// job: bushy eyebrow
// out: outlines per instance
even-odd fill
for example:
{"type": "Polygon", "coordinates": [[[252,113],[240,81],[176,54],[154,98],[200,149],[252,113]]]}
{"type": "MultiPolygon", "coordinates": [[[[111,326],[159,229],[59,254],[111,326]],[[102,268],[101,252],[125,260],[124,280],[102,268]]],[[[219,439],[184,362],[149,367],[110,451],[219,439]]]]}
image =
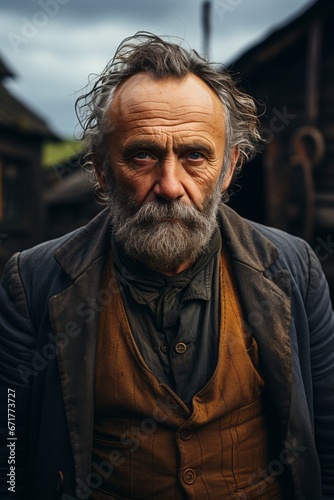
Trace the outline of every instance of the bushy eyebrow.
{"type": "Polygon", "coordinates": [[[164,148],[163,148],[159,146],[153,141],[142,140],[138,141],[138,140],[124,146],[122,150],[122,156],[125,158],[130,158],[136,154],[141,151],[145,151],[150,152],[154,154],[161,154],[164,152],[164,148]]]}
{"type": "MultiPolygon", "coordinates": [[[[146,140],[137,140],[125,146],[122,151],[122,156],[125,158],[129,158],[141,151],[146,151],[155,155],[164,156],[166,153],[165,149],[154,141],[146,140]]],[[[211,156],[215,153],[212,148],[199,142],[191,142],[187,143],[184,143],[174,148],[174,152],[178,154],[184,154],[191,151],[197,151],[211,156]]]]}

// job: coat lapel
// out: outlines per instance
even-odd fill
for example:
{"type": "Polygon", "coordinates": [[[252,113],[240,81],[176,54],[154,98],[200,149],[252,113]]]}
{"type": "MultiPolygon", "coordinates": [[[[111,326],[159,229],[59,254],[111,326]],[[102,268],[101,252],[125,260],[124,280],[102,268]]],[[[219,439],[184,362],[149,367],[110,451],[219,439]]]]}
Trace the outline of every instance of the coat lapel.
{"type": "Polygon", "coordinates": [[[53,334],[56,340],[58,364],[62,388],[63,398],[76,471],[76,478],[86,484],[91,467],[94,414],[94,391],[95,359],[99,310],[101,305],[100,283],[109,243],[108,220],[105,211],[56,252],[55,258],[71,278],[72,284],[61,293],[51,298],[49,302],[50,320],[53,334]]]}
{"type": "Polygon", "coordinates": [[[284,440],[287,436],[291,402],[292,366],[290,338],[291,316],[291,302],[290,279],[288,271],[278,269],[275,264],[279,257],[278,249],[254,227],[226,206],[221,211],[222,236],[230,252],[236,281],[245,315],[245,326],[254,337],[258,345],[261,365],[266,383],[281,425],[281,432],[284,440]]]}

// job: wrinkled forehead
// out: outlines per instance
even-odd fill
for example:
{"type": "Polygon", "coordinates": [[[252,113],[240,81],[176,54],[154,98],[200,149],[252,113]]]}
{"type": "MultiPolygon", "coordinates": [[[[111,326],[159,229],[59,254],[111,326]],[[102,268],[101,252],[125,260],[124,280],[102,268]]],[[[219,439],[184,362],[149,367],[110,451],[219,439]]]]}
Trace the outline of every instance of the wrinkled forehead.
{"type": "Polygon", "coordinates": [[[131,77],[120,86],[116,91],[111,102],[108,113],[114,121],[130,113],[141,113],[149,107],[152,114],[168,113],[172,116],[176,113],[191,113],[192,116],[198,112],[198,119],[203,116],[207,116],[209,120],[218,121],[225,120],[225,114],[223,105],[217,94],[202,80],[195,75],[189,74],[182,78],[167,77],[162,79],[157,79],[146,73],[139,73],[131,77]]]}

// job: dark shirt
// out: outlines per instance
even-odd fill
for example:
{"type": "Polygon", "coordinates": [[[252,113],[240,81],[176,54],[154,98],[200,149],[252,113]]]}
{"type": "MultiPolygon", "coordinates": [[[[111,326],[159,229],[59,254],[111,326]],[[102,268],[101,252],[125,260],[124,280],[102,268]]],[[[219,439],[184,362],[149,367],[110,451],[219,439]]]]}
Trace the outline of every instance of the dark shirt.
{"type": "MultiPolygon", "coordinates": [[[[209,381],[216,367],[218,350],[220,307],[219,276],[220,253],[218,250],[207,265],[194,277],[190,283],[177,294],[173,307],[164,316],[164,328],[158,327],[155,314],[157,298],[150,300],[151,296],[150,292],[141,291],[134,296],[124,281],[124,276],[115,264],[117,279],[122,283],[121,294],[131,329],[138,348],[145,362],[161,384],[167,384],[190,408],[192,397],[209,381]]],[[[147,269],[147,275],[157,273],[147,269]]]]}

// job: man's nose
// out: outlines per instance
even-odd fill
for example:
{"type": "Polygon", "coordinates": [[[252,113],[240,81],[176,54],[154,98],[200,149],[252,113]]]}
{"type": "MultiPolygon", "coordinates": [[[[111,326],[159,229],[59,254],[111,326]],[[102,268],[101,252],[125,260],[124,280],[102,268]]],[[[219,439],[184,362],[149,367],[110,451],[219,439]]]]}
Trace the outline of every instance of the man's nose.
{"type": "Polygon", "coordinates": [[[168,201],[172,201],[183,197],[185,193],[182,182],[182,177],[184,174],[182,167],[179,163],[177,159],[168,159],[161,164],[158,168],[156,182],[153,191],[155,196],[162,198],[168,201]]]}

